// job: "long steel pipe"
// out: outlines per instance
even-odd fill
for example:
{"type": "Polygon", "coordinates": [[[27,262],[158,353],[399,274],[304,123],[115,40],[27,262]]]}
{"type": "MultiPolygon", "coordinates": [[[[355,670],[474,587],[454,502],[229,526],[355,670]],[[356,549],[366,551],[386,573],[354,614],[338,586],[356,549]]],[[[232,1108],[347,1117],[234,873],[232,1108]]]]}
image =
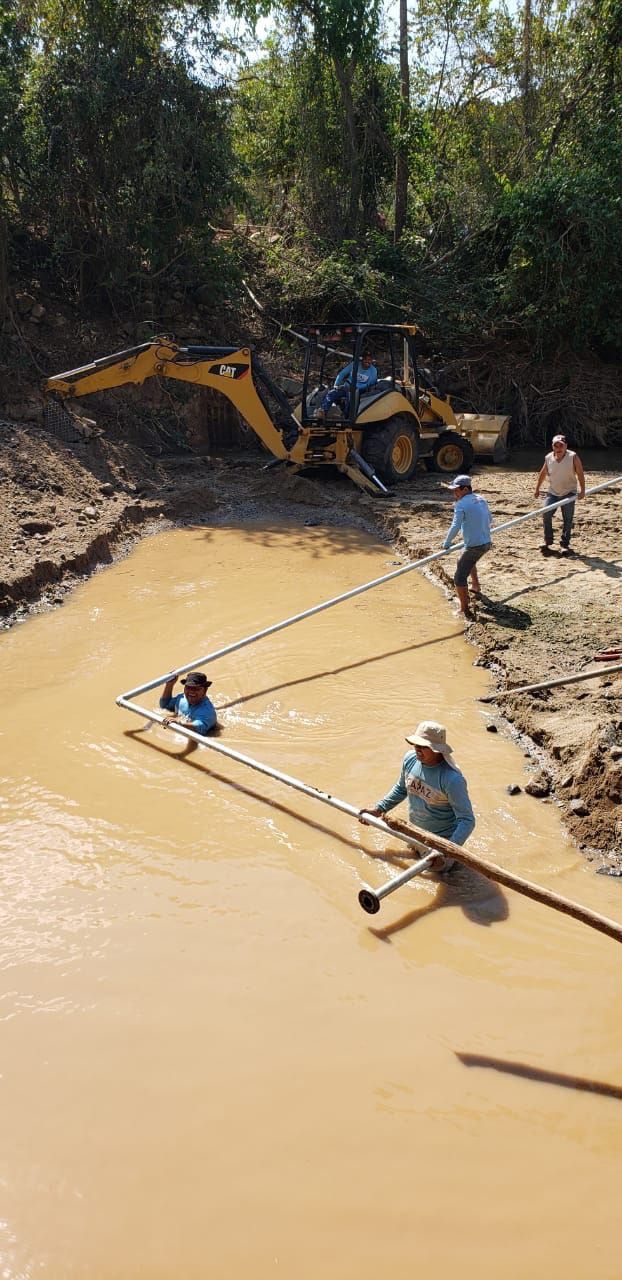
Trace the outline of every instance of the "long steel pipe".
{"type": "MultiPolygon", "coordinates": [[[[393,820],[390,824],[366,812],[364,825],[370,825],[402,841],[423,856],[420,861],[383,886],[375,894],[378,900],[432,864],[436,856],[450,857],[479,872],[487,877],[532,899],[579,920],[617,940],[622,942],[622,925],[574,902],[513,874],[501,867],[484,861],[450,841],[417,828],[417,839],[404,830],[402,824],[393,820]]],[[[253,769],[319,801],[358,819],[361,812],[358,808],[332,795],[224,745],[216,740],[205,737],[176,722],[174,730],[190,740],[253,769]]],[[[118,703],[128,710],[157,723],[162,723],[163,716],[121,698],[118,703]]],[[[366,893],[374,896],[374,890],[365,885],[366,893]]]]}
{"type": "MultiPolygon", "coordinates": [[[[462,549],[461,543],[406,564],[388,574],[379,577],[230,644],[216,651],[200,656],[185,664],[136,687],[118,696],[117,705],[123,705],[123,700],[132,698],[165,683],[173,674],[177,676],[223,657],[268,636],[324,611],[403,575],[462,549]]],[[[539,507],[521,516],[493,527],[491,532],[495,534],[542,514],[543,508],[539,507]]],[[[586,497],[622,481],[622,475],[586,490],[586,497]]],[[[551,511],[576,499],[566,498],[548,506],[547,510],[551,511]]]]}
{"type": "MultiPolygon", "coordinates": [[[[226,757],[253,769],[357,819],[361,811],[354,806],[334,796],[223,744],[216,739],[199,734],[184,725],[175,722],[171,727],[174,731],[195,742],[226,757]]],[[[427,851],[417,839],[405,833],[395,831],[381,819],[366,814],[365,825],[375,826],[386,834],[394,834],[417,851],[427,851]]],[[[117,700],[118,705],[155,723],[162,724],[166,713],[146,709],[132,702],[123,694],[117,700]]]]}

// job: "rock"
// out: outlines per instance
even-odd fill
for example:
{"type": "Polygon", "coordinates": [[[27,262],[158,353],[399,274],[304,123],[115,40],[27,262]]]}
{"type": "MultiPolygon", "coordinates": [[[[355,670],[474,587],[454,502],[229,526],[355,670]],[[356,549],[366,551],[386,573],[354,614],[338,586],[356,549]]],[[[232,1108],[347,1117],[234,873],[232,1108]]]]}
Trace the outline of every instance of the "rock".
{"type": "Polygon", "coordinates": [[[31,309],[31,318],[39,320],[45,315],[45,307],[37,301],[31,309]]]}
{"type": "Polygon", "coordinates": [[[53,530],[54,526],[52,522],[43,520],[25,520],[20,526],[24,533],[37,536],[49,533],[53,530]]]}
{"type": "Polygon", "coordinates": [[[609,750],[609,754],[612,759],[615,760],[622,758],[622,746],[613,745],[609,750]]]}
{"type": "Polygon", "coordinates": [[[521,787],[517,784],[508,784],[506,788],[507,794],[511,795],[515,795],[521,793],[521,787]]]}
{"type": "Polygon", "coordinates": [[[526,784],[525,789],[526,793],[535,797],[543,797],[549,795],[551,788],[551,780],[548,774],[543,770],[538,770],[531,780],[526,784]]]}
{"type": "Polygon", "coordinates": [[[7,414],[13,419],[23,422],[30,422],[37,423],[41,421],[42,415],[42,409],[41,404],[37,401],[32,400],[7,405],[7,414]]]}
{"type": "Polygon", "coordinates": [[[485,727],[487,732],[492,733],[498,733],[498,726],[493,722],[491,721],[487,723],[485,727]]]}
{"type": "Polygon", "coordinates": [[[115,490],[114,485],[109,482],[105,482],[100,485],[100,492],[103,496],[108,497],[114,496],[115,490]]]}
{"type": "Polygon", "coordinates": [[[98,513],[95,507],[91,506],[87,506],[82,513],[90,519],[95,519],[98,517],[98,513]]]}
{"type": "Polygon", "coordinates": [[[581,797],[579,797],[570,801],[570,810],[574,817],[583,817],[589,815],[589,810],[581,797]]]}

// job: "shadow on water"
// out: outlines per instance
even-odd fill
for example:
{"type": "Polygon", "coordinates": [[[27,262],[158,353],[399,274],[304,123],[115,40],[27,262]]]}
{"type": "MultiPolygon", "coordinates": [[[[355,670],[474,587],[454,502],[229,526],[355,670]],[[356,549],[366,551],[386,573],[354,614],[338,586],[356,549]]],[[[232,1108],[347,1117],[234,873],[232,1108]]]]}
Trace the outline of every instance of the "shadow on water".
{"type": "MultiPolygon", "coordinates": [[[[497,885],[470,868],[459,866],[451,871],[449,880],[440,880],[437,894],[422,906],[414,908],[385,926],[370,927],[369,931],[382,941],[389,941],[393,934],[400,932],[431,912],[447,907],[460,907],[467,919],[474,923],[485,927],[505,921],[509,916],[509,906],[506,896],[497,885]]],[[[394,858],[395,864],[405,867],[407,863],[394,858]]],[[[383,854],[383,860],[389,860],[383,854]]]]}
{"type": "Polygon", "coordinates": [[[615,1085],[539,1068],[526,1063],[512,1062],[482,1055],[454,1051],[460,1062],[467,1067],[477,1067],[494,1070],[506,1074],[517,1076],[537,1082],[550,1084],[579,1091],[593,1093],[622,1100],[622,1086],[615,1085]]]}
{"type": "Polygon", "coordinates": [[[368,666],[405,653],[439,644],[445,641],[454,639],[463,635],[463,627],[456,631],[408,646],[401,646],[393,650],[371,656],[340,666],[320,671],[310,675],[298,677],[289,681],[258,689],[251,694],[245,695],[221,705],[218,710],[226,710],[259,697],[296,686],[309,683],[349,671],[368,666]]]}
{"type": "MultiPolygon", "coordinates": [[[[451,873],[451,881],[438,880],[438,893],[423,906],[416,909],[384,928],[369,930],[380,938],[387,941],[391,934],[406,927],[431,911],[450,906],[461,908],[468,919],[477,924],[485,926],[505,920],[510,915],[507,900],[497,885],[469,868],[458,866],[451,873]]],[[[351,850],[395,867],[399,871],[410,865],[398,851],[372,849],[324,824],[306,816],[289,806],[228,777],[192,758],[199,749],[198,743],[189,742],[181,752],[172,753],[164,746],[144,735],[144,728],[124,730],[124,736],[135,740],[169,759],[173,758],[231,789],[240,795],[267,805],[272,809],[303,824],[351,850]]]]}
{"type": "MultiPolygon", "coordinates": [[[[359,853],[375,856],[377,850],[367,850],[363,845],[325,825],[311,819],[285,804],[267,796],[214,770],[201,762],[191,758],[199,749],[199,744],[190,741],[182,751],[172,752],[164,746],[145,736],[142,728],[124,730],[124,736],[142,743],[170,760],[174,759],[225,786],[240,795],[267,805],[272,809],[287,816],[359,853]]],[[[391,861],[391,855],[381,855],[385,861],[391,861]]]]}
{"type": "MultiPolygon", "coordinates": [[[[199,534],[204,542],[211,544],[221,530],[232,530],[252,545],[264,548],[283,546],[284,569],[288,562],[288,553],[292,547],[302,547],[310,560],[318,559],[329,552],[336,555],[347,554],[350,549],[377,562],[378,548],[383,543],[379,534],[375,538],[356,524],[357,515],[341,508],[336,518],[327,510],[324,519],[317,510],[328,505],[320,489],[317,507],[310,501],[301,505],[299,524],[291,518],[291,514],[281,520],[265,512],[251,514],[248,519],[219,519],[216,513],[208,524],[196,522],[186,526],[190,532],[199,534]],[[310,511],[314,511],[317,521],[312,528],[305,523],[310,511]]],[[[406,561],[395,563],[394,552],[390,546],[386,545],[388,567],[383,571],[388,573],[393,568],[401,567],[406,561]]],[[[271,494],[272,501],[279,501],[278,495],[271,494]]]]}

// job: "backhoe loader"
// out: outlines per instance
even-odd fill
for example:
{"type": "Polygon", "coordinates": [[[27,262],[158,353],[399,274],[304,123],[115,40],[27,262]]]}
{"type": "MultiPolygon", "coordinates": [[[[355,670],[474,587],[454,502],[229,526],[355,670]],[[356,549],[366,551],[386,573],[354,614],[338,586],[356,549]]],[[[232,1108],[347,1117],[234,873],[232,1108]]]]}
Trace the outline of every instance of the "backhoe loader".
{"type": "Polygon", "coordinates": [[[442,398],[418,368],[417,357],[423,339],[417,325],[351,324],[339,326],[318,325],[302,331],[307,346],[304,373],[297,401],[291,400],[263,366],[255,351],[248,346],[180,345],[166,336],[110,355],[46,380],[44,394],[63,401],[128,384],[141,384],[152,375],[215,389],[225,395],[273,456],[272,466],[282,462],[295,469],[334,465],[364,490],[387,492],[386,486],[411,478],[421,458],[435,471],[451,473],[468,471],[476,454],[493,453],[505,444],[509,419],[471,414],[455,415],[448,398],[442,398]],[[380,377],[368,392],[351,391],[346,412],[334,406],[325,416],[320,413],[321,403],[339,365],[352,362],[351,385],[356,388],[358,368],[364,351],[371,353],[380,377]]]}

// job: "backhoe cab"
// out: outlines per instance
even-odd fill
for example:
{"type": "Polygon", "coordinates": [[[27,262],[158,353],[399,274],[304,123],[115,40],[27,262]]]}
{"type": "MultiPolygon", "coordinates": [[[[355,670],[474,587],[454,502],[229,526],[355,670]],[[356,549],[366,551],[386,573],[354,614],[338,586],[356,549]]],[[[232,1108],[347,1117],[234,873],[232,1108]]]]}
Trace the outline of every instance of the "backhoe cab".
{"type": "Polygon", "coordinates": [[[228,398],[277,462],[288,463],[293,469],[334,465],[365,490],[387,492],[386,485],[410,479],[421,457],[435,470],[447,472],[469,471],[475,452],[468,436],[478,436],[477,453],[487,451],[507,433],[507,419],[484,419],[475,414],[456,417],[449,402],[427,385],[417,366],[417,351],[421,349],[422,337],[417,327],[356,324],[344,326],[313,326],[302,332],[306,339],[306,356],[301,398],[295,408],[249,347],[198,345],[181,346],[165,337],[99,359],[87,365],[47,379],[44,392],[63,401],[131,383],[141,384],[152,375],[216,389],[228,398]],[[367,392],[351,391],[348,406],[333,407],[322,417],[319,407],[339,368],[351,361],[353,388],[364,353],[368,349],[378,370],[378,382],[367,392]],[[485,436],[481,424],[495,424],[485,436]],[[467,417],[479,425],[465,427],[467,417]]]}

